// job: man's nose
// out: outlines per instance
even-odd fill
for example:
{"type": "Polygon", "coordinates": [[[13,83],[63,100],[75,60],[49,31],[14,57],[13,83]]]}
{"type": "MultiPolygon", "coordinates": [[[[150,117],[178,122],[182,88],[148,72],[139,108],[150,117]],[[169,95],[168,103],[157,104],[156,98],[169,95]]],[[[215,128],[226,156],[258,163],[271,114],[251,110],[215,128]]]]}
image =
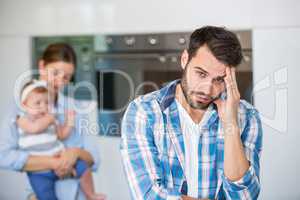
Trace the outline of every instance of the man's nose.
{"type": "Polygon", "coordinates": [[[213,84],[212,86],[212,80],[209,80],[205,81],[205,82],[201,84],[201,91],[203,91],[206,95],[210,95],[212,92],[212,90],[213,86],[212,88],[213,84]]]}

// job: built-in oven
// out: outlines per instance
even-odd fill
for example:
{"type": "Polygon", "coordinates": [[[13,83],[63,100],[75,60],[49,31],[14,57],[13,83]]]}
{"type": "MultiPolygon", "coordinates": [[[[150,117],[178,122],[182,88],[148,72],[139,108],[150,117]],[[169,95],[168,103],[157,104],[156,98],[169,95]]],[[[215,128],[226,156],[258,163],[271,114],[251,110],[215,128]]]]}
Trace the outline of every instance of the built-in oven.
{"type": "Polygon", "coordinates": [[[145,54],[140,53],[134,54],[125,54],[110,55],[101,55],[96,64],[98,96],[98,104],[100,112],[99,117],[102,133],[108,135],[119,135],[120,121],[124,112],[127,107],[128,103],[138,96],[159,89],[169,81],[177,79],[181,77],[181,72],[180,67],[178,64],[179,54],[167,54],[163,55],[155,53],[145,54]],[[176,63],[176,68],[172,68],[171,65],[176,63]]]}

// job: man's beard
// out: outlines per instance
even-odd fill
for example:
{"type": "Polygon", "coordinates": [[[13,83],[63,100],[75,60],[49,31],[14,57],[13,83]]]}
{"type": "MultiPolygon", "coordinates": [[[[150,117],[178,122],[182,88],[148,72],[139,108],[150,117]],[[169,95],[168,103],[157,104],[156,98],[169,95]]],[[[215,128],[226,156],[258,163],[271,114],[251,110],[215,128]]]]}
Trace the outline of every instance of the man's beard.
{"type": "Polygon", "coordinates": [[[194,109],[206,110],[215,100],[219,98],[219,94],[217,97],[213,97],[209,96],[202,92],[192,92],[189,88],[187,82],[186,67],[185,70],[184,70],[180,85],[184,96],[188,104],[194,109]],[[195,101],[194,102],[191,96],[194,94],[200,95],[203,96],[211,100],[207,103],[204,103],[195,101]]]}

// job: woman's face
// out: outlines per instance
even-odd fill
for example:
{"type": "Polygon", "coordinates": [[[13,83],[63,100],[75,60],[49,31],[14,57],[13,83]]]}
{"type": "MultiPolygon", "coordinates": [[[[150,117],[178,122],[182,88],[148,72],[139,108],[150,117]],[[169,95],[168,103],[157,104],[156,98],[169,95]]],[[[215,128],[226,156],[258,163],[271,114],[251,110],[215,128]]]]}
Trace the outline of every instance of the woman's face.
{"type": "Polygon", "coordinates": [[[71,79],[75,69],[74,64],[62,61],[55,62],[49,63],[45,65],[43,61],[40,61],[39,65],[40,75],[40,79],[46,81],[51,90],[56,94],[57,94],[60,89],[65,85],[69,83],[71,79]]]}

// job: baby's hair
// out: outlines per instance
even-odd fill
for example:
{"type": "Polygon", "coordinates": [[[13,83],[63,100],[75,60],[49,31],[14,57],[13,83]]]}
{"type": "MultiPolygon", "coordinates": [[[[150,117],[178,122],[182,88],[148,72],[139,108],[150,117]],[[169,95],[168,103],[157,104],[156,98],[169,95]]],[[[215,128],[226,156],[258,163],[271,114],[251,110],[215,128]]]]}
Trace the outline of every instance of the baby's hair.
{"type": "MultiPolygon", "coordinates": [[[[30,92],[30,93],[33,92],[40,94],[45,93],[49,92],[47,91],[49,90],[45,87],[43,86],[39,86],[35,88],[31,91],[30,92]]],[[[21,92],[21,97],[23,93],[26,88],[33,84],[34,84],[35,81],[33,80],[31,80],[28,82],[22,87],[21,92]]]]}

